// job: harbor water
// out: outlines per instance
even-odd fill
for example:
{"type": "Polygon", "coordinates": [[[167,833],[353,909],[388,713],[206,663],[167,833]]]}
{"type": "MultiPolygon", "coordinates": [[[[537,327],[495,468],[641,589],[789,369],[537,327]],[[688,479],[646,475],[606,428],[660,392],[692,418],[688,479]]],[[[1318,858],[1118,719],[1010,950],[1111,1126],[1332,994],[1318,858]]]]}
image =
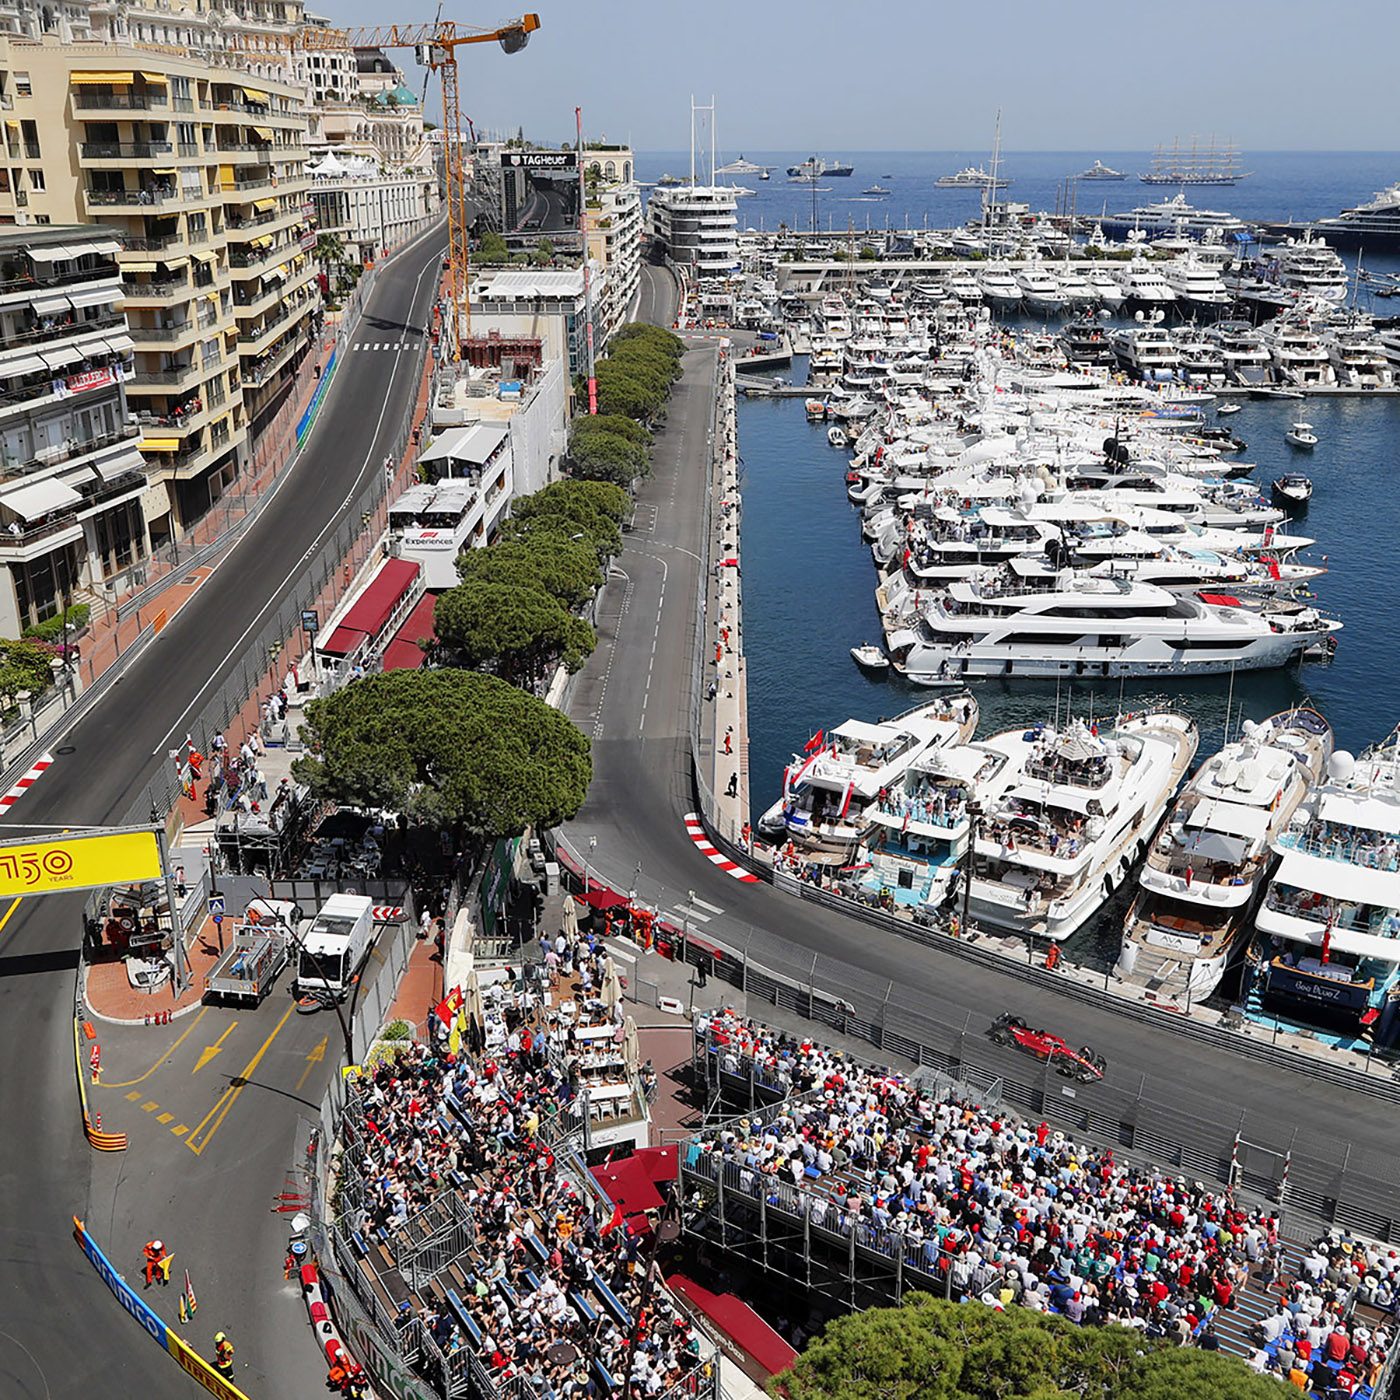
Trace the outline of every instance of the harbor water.
{"type": "MultiPolygon", "coordinates": [[[[1258,464],[1253,478],[1263,487],[1285,470],[1304,471],[1316,484],[1311,503],[1288,527],[1317,541],[1297,558],[1329,569],[1314,585],[1319,608],[1345,622],[1334,660],[1284,670],[1185,680],[1165,689],[1160,682],[981,681],[972,686],[981,708],[980,736],[1054,716],[1110,717],[1120,709],[1172,708],[1190,715],[1201,728],[1200,758],[1214,752],[1224,741],[1228,707],[1230,733],[1235,736],[1243,719],[1260,719],[1308,697],[1334,725],[1338,746],[1356,751],[1385,737],[1400,719],[1394,680],[1400,673],[1400,595],[1396,542],[1400,536],[1400,400],[1346,398],[1245,403],[1241,412],[1224,421],[1248,446],[1240,460],[1258,464]],[[1304,413],[1317,430],[1320,444],[1308,454],[1283,440],[1289,424],[1304,413]]],[[[807,423],[802,398],[741,400],[739,422],[742,486],[750,789],[755,817],[778,796],[783,768],[814,732],[849,717],[876,721],[933,698],[935,693],[907,685],[895,677],[873,679],[856,668],[848,649],[883,638],[874,595],[877,573],[843,480],[849,455],[828,445],[825,426],[807,423]]],[[[1085,961],[1113,955],[1118,935],[1109,910],[1100,935],[1079,935],[1067,951],[1085,961]]],[[[798,357],[793,378],[805,376],[805,362],[798,357]]]]}

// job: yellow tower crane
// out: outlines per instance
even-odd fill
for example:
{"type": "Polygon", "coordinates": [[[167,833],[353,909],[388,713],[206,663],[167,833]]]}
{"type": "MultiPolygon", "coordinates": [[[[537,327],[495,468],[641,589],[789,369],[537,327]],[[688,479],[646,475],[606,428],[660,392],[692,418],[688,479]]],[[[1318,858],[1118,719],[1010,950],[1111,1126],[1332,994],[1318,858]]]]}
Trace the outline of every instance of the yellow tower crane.
{"type": "Polygon", "coordinates": [[[448,264],[450,295],[454,316],[448,344],[454,356],[470,324],[469,273],[470,261],[457,56],[457,49],[464,45],[497,42],[507,54],[519,52],[541,25],[537,14],[531,13],[492,29],[469,28],[454,21],[357,27],[346,29],[318,26],[303,27],[284,35],[264,34],[242,36],[242,48],[253,52],[280,49],[322,50],[414,48],[419,63],[440,75],[443,105],[445,189],[449,234],[448,264]]]}

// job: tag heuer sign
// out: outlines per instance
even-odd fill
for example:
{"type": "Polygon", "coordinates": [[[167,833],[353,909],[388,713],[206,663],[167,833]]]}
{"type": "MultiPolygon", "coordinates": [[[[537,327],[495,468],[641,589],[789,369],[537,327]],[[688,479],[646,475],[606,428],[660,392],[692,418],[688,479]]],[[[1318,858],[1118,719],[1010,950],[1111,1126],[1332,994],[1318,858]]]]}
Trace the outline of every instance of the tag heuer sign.
{"type": "Polygon", "coordinates": [[[511,152],[503,155],[503,163],[509,166],[535,170],[561,170],[575,168],[577,159],[575,152],[535,152],[511,152]]]}

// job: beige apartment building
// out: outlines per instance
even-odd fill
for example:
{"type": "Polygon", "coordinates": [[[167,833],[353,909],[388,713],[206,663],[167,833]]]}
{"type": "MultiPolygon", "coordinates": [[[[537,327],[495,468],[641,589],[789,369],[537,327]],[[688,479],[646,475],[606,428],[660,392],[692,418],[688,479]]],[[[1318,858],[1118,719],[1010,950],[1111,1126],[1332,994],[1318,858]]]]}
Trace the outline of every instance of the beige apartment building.
{"type": "Polygon", "coordinates": [[[140,425],[150,487],[144,503],[153,543],[178,534],[220,496],[249,460],[249,434],[283,401],[288,383],[310,349],[320,311],[305,146],[307,122],[302,84],[254,74],[242,56],[227,51],[194,53],[140,30],[141,40],[85,40],[47,33],[35,39],[0,36],[0,112],[5,134],[0,183],[0,224],[100,223],[122,231],[120,265],[135,366],[125,386],[132,417],[140,425]]]}

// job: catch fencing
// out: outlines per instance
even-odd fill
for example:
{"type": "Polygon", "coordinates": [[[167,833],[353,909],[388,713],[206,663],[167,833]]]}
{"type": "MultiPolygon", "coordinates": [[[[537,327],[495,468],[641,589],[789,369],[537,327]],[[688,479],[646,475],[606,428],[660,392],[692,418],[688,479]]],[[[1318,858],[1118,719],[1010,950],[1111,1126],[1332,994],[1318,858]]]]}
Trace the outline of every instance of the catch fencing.
{"type": "MultiPolygon", "coordinates": [[[[877,1050],[883,1063],[937,1070],[970,1084],[988,1086],[997,1082],[1002,1102],[1095,1144],[1129,1150],[1197,1180],[1224,1185],[1239,1185],[1237,1143],[1251,1147],[1250,1184],[1281,1207],[1295,1232],[1335,1226],[1400,1244],[1400,1160],[1364,1145],[1367,1114],[1390,1111],[1386,1105],[1359,1100],[1356,1141],[1342,1140],[1263,1113],[1234,1110],[1225,1096],[1206,1102],[1187,1102],[1171,1078],[1142,1075],[1135,1084],[1119,1084],[1110,1079],[1090,1085],[1073,1084],[1045,1065],[1007,1071],[1006,1052],[995,1049],[984,1034],[989,1017],[970,1013],[958,1025],[929,1014],[916,989],[726,916],[723,936],[710,921],[697,933],[679,911],[688,907],[687,892],[656,886],[647,893],[658,909],[658,948],[732,987],[734,1008],[763,1022],[812,1021],[877,1050]],[[802,972],[777,972],[769,962],[802,972]],[[761,945],[765,962],[752,951],[761,945]]],[[[582,877],[584,857],[556,830],[555,854],[574,877],[582,877]]],[[[957,953],[993,958],[972,946],[959,945],[957,953]]],[[[1054,977],[1027,965],[1017,976],[1054,977]]],[[[927,942],[952,943],[942,935],[926,932],[927,942]]],[[[1084,991],[1102,1004],[1102,993],[1084,991]]]]}

